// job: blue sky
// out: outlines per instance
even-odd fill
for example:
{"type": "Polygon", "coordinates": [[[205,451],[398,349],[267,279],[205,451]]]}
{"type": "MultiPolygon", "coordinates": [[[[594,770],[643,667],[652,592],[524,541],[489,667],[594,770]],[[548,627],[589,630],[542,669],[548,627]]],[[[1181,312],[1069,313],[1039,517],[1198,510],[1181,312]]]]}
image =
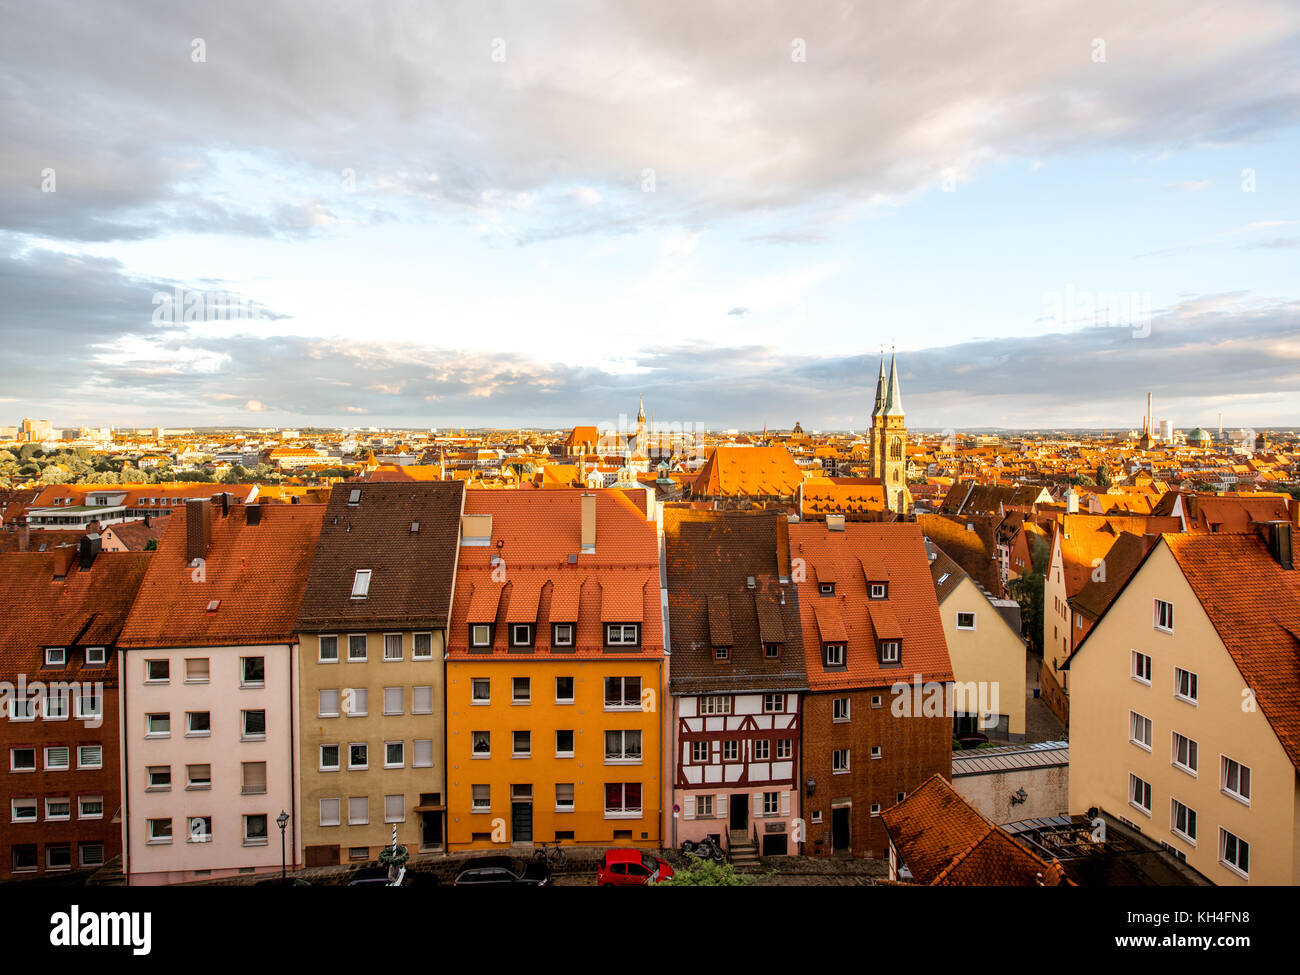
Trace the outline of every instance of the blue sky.
{"type": "Polygon", "coordinates": [[[255,4],[217,20],[183,4],[161,17],[124,2],[59,25],[15,8],[3,51],[6,130],[22,133],[0,164],[0,328],[17,364],[0,387],[0,412],[73,424],[563,425],[614,419],[643,396],[661,419],[713,427],[861,427],[869,411],[879,348],[898,347],[910,426],[1135,426],[1150,388],[1174,424],[1295,425],[1300,401],[1300,120],[1296,106],[1300,10],[1254,1],[1249,12],[1178,3],[1176,21],[1118,4],[1068,4],[1000,19],[979,4],[941,4],[869,20],[835,5],[765,6],[741,20],[728,5],[663,6],[655,14],[563,3],[540,17],[537,6],[492,4],[445,10],[395,4],[368,25],[335,5],[299,4],[297,21],[271,22],[255,4]],[[159,328],[151,319],[154,293],[238,293],[274,317],[159,328]],[[1059,313],[1064,297],[1123,299],[1119,321],[1102,328],[1059,313]],[[38,190],[47,167],[58,175],[56,193],[38,190]],[[806,38],[807,61],[788,55],[794,37],[806,38]],[[190,57],[194,37],[204,38],[205,62],[190,57]],[[1106,60],[1091,56],[1095,37],[1106,39],[1106,60]]]}

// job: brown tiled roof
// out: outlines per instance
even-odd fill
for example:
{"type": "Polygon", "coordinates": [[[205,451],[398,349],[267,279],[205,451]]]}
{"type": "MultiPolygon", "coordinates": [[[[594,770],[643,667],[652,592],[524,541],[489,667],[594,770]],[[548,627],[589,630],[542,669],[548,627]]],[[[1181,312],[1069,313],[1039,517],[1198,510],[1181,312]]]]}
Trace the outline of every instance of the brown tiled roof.
{"type": "Polygon", "coordinates": [[[997,552],[996,531],[1001,519],[996,515],[962,515],[918,514],[917,524],[925,535],[956,563],[979,585],[991,593],[999,593],[1001,589],[1000,570],[995,557],[997,552]]]}
{"type": "Polygon", "coordinates": [[[128,551],[139,552],[145,550],[146,546],[151,540],[156,542],[162,537],[168,519],[162,519],[150,519],[150,523],[146,524],[144,520],[127,522],[110,526],[104,530],[110,532],[125,546],[128,551]]]}
{"type": "Polygon", "coordinates": [[[807,683],[796,587],[789,581],[788,540],[786,515],[778,512],[709,512],[671,506],[665,509],[665,553],[669,591],[669,614],[672,651],[671,688],[674,693],[702,693],[719,690],[803,689],[807,683]],[[771,661],[764,656],[763,643],[781,643],[780,658],[771,661]],[[727,659],[715,659],[714,647],[728,646],[727,659]],[[749,588],[748,578],[754,578],[754,588],[749,588]]]}
{"type": "Polygon", "coordinates": [[[210,542],[201,574],[191,567],[186,550],[187,517],[179,515],[170,519],[157,551],[150,556],[149,570],[120,638],[119,646],[137,648],[202,646],[230,646],[294,642],[298,610],[324,513],[323,505],[260,505],[260,524],[247,525],[249,506],[235,505],[224,518],[218,509],[213,511],[210,542]]]}
{"type": "Polygon", "coordinates": [[[1141,534],[1181,531],[1181,522],[1173,517],[1114,514],[1095,515],[1079,513],[1061,515],[1057,530],[1062,534],[1061,541],[1065,588],[1069,596],[1075,596],[1090,582],[1098,559],[1105,559],[1120,535],[1126,532],[1141,534]]]}
{"type": "Polygon", "coordinates": [[[1071,606],[1093,620],[1097,619],[1119,592],[1155,542],[1159,536],[1144,536],[1124,531],[1104,555],[1104,578],[1094,579],[1095,571],[1089,576],[1089,580],[1070,601],[1071,606]]]}
{"type": "Polygon", "coordinates": [[[898,856],[899,864],[908,866],[914,884],[930,886],[1020,886],[1059,885],[1064,879],[1062,872],[1026,849],[970,805],[937,773],[898,804],[880,814],[898,856]]]}
{"type": "Polygon", "coordinates": [[[718,446],[698,474],[691,490],[700,497],[773,497],[792,498],[803,479],[803,474],[786,448],[778,446],[769,447],[718,446]]]}
{"type": "Polygon", "coordinates": [[[306,633],[361,626],[377,628],[445,627],[448,618],[457,554],[464,489],[462,481],[430,482],[352,482],[336,484],[330,496],[298,618],[298,628],[306,633]],[[356,570],[371,570],[368,593],[364,599],[351,598],[356,570]],[[354,507],[348,500],[358,491],[360,500],[354,507]]]}

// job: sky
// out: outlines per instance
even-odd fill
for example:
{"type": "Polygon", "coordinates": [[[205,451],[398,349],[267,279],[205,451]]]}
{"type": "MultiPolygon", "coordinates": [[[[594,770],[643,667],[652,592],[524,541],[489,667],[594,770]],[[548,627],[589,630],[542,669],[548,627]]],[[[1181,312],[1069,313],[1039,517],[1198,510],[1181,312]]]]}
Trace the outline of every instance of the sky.
{"type": "Polygon", "coordinates": [[[1300,426],[1300,6],[1292,2],[949,2],[876,5],[822,2],[470,3],[28,3],[0,2],[0,426],[30,415],[59,425],[537,427],[616,423],[642,399],[658,423],[688,428],[859,429],[868,423],[882,351],[896,351],[909,427],[1138,427],[1152,391],[1156,417],[1181,426],[1300,426]]]}

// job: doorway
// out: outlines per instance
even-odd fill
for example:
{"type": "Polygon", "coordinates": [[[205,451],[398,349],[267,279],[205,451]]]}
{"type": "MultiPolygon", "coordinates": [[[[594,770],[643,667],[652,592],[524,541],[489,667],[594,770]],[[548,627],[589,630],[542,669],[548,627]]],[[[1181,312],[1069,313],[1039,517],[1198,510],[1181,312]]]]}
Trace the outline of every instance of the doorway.
{"type": "Polygon", "coordinates": [[[837,852],[850,850],[850,829],[851,805],[832,808],[832,849],[837,852]]]}
{"type": "Polygon", "coordinates": [[[747,832],[748,822],[748,794],[734,794],[730,797],[729,808],[729,825],[731,831],[747,832]]]}
{"type": "Polygon", "coordinates": [[[527,843],[533,841],[532,822],[532,801],[522,802],[515,801],[511,803],[511,813],[512,843],[527,843]]]}

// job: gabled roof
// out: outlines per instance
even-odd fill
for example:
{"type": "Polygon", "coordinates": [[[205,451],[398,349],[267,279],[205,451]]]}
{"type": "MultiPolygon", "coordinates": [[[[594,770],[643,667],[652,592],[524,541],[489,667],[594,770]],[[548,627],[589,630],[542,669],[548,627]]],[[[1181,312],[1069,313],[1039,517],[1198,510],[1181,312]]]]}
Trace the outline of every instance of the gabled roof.
{"type": "Polygon", "coordinates": [[[235,504],[224,518],[217,509],[212,514],[211,539],[200,574],[186,558],[187,516],[171,517],[157,551],[151,555],[148,572],[119,640],[119,647],[140,648],[202,646],[235,646],[295,642],[298,612],[325,510],[324,505],[277,505],[261,505],[259,524],[247,524],[249,506],[235,504]]]}
{"type": "Polygon", "coordinates": [[[457,482],[345,482],[333,486],[298,618],[298,629],[308,632],[355,626],[382,628],[444,627],[447,623],[457,556],[464,485],[457,482]],[[368,591],[364,600],[351,598],[355,572],[365,569],[371,572],[368,591]]]}
{"type": "Polygon", "coordinates": [[[1093,572],[1078,593],[1070,598],[1070,605],[1092,620],[1096,620],[1120,591],[1157,539],[1157,536],[1145,536],[1123,531],[1104,555],[1104,573],[1093,572]]]}
{"type": "Polygon", "coordinates": [[[978,584],[990,592],[999,592],[1001,588],[1000,570],[996,559],[997,547],[996,533],[1001,518],[987,515],[949,516],[937,514],[918,514],[915,521],[923,532],[955,562],[978,584]]]}
{"type": "Polygon", "coordinates": [[[716,448],[697,476],[692,488],[696,495],[707,497],[793,497],[804,476],[786,447],[762,447],[728,446],[724,445],[716,448]]]}

